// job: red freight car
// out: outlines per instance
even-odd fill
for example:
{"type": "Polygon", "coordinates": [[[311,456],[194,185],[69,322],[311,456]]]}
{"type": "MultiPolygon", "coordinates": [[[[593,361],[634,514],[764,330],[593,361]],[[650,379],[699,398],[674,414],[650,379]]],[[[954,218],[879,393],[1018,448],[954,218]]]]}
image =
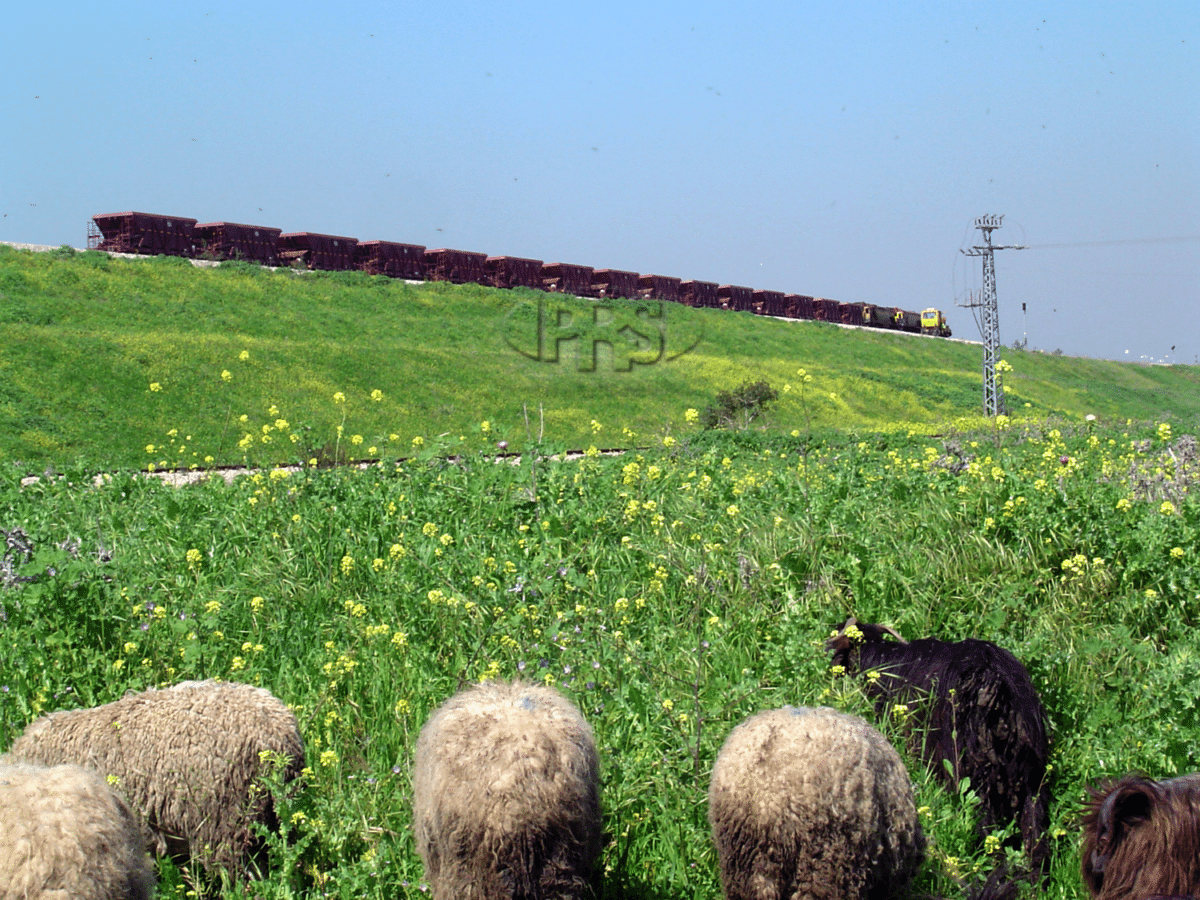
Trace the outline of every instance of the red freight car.
{"type": "Polygon", "coordinates": [[[692,307],[719,308],[721,304],[718,295],[718,283],[690,280],[680,282],[680,302],[692,307]]]}
{"type": "Polygon", "coordinates": [[[383,241],[366,241],[357,243],[355,254],[355,268],[372,275],[381,275],[412,280],[425,280],[425,246],[383,241]]]}
{"type": "Polygon", "coordinates": [[[843,324],[861,325],[865,324],[864,319],[864,304],[860,302],[841,303],[840,311],[841,315],[840,320],[843,324]]]}
{"type": "Polygon", "coordinates": [[[752,294],[752,309],[758,314],[768,316],[784,316],[786,307],[784,292],[765,290],[754,290],[752,294]]]}
{"type": "Polygon", "coordinates": [[[573,294],[582,297],[592,297],[596,295],[592,287],[593,268],[585,266],[555,262],[542,265],[543,288],[549,292],[573,294]]]}
{"type": "Polygon", "coordinates": [[[813,297],[805,295],[791,294],[785,294],[785,315],[792,318],[803,319],[813,319],[815,315],[813,305],[813,297]]]}
{"type": "Polygon", "coordinates": [[[609,298],[633,298],[638,296],[639,276],[637,272],[609,269],[594,269],[592,276],[592,287],[597,296],[609,298]]]}
{"type": "Polygon", "coordinates": [[[209,258],[218,260],[239,259],[274,267],[278,262],[278,243],[282,230],[278,228],[249,225],[226,222],[214,222],[194,225],[194,231],[200,254],[209,258]]]}
{"type": "Polygon", "coordinates": [[[813,302],[814,312],[814,316],[817,320],[832,322],[841,322],[841,310],[842,304],[838,301],[825,298],[814,298],[813,302]]]}
{"type": "Polygon", "coordinates": [[[649,274],[641,274],[638,280],[638,294],[646,299],[679,302],[681,279],[674,277],[649,274]]]}
{"type": "Polygon", "coordinates": [[[542,276],[543,261],[539,260],[505,256],[489,257],[485,260],[485,269],[493,286],[499,288],[527,287],[539,290],[543,289],[542,276]]]}
{"type": "Polygon", "coordinates": [[[425,251],[426,276],[429,281],[445,281],[459,284],[467,283],[490,284],[485,268],[485,264],[487,257],[486,253],[439,248],[425,251]]]}
{"type": "Polygon", "coordinates": [[[753,288],[725,284],[719,286],[717,294],[724,309],[735,311],[751,311],[753,302],[753,288]]]}
{"type": "Polygon", "coordinates": [[[358,242],[356,238],[307,232],[281,234],[279,240],[279,260],[283,265],[296,264],[312,269],[336,271],[355,269],[355,253],[358,242]]]}
{"type": "Polygon", "coordinates": [[[196,254],[196,242],[194,231],[197,219],[133,212],[112,213],[92,216],[103,237],[97,248],[102,251],[156,255],[161,254],[190,257],[196,254]]]}

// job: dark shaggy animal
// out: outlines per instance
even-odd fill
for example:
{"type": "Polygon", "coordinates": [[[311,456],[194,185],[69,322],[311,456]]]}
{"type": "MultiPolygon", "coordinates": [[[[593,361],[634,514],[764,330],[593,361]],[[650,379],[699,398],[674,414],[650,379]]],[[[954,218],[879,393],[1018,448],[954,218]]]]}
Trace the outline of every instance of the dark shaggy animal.
{"type": "Polygon", "coordinates": [[[1093,790],[1083,816],[1082,877],[1092,896],[1101,900],[1140,900],[1156,895],[1179,897],[1200,895],[1200,775],[1193,774],[1159,782],[1132,774],[1093,790]]]}
{"type": "Polygon", "coordinates": [[[980,799],[980,831],[985,834],[1016,819],[1032,871],[1043,872],[1048,860],[1049,789],[1045,779],[1049,750],[1045,712],[1025,667],[1011,653],[990,642],[972,639],[952,643],[930,638],[907,642],[888,627],[857,622],[851,617],[827,643],[834,665],[841,665],[848,674],[879,672],[879,678],[867,680],[866,693],[877,698],[879,712],[888,703],[912,704],[911,732],[915,748],[933,771],[955,791],[964,776],[980,799]],[[943,761],[949,761],[952,772],[947,772],[943,761]]]}

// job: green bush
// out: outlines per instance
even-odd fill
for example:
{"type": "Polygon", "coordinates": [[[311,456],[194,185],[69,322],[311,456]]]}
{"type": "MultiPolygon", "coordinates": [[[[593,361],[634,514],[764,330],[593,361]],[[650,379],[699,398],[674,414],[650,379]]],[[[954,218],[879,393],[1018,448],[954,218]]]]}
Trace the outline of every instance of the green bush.
{"type": "Polygon", "coordinates": [[[779,393],[765,380],[747,381],[737,388],[719,392],[714,403],[707,406],[701,415],[701,423],[705,429],[721,429],[744,430],[761,417],[779,397],[779,393]]]}

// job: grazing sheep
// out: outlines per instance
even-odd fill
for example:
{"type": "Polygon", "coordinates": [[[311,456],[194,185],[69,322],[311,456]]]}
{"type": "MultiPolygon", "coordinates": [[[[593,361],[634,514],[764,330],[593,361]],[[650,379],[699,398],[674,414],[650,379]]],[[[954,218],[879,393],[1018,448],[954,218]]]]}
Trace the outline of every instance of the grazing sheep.
{"type": "Polygon", "coordinates": [[[51,768],[20,764],[0,764],[0,899],[11,900],[150,900],[156,880],[139,822],[128,807],[98,774],[76,766],[64,765],[51,768]]]}
{"type": "Polygon", "coordinates": [[[718,852],[722,885],[727,900],[850,900],[891,897],[902,892],[923,859],[924,837],[919,824],[910,779],[898,754],[880,732],[858,717],[827,708],[788,707],[755,714],[732,731],[715,762],[709,793],[709,818],[718,852]]]}
{"type": "Polygon", "coordinates": [[[415,750],[413,807],[416,842],[435,900],[470,900],[575,898],[582,895],[602,841],[599,797],[599,762],[592,731],[573,704],[551,688],[520,682],[486,682],[462,691],[440,707],[423,726],[415,750]]]}
{"type": "Polygon", "coordinates": [[[162,690],[150,689],[95,708],[56,712],[34,721],[10,748],[12,758],[45,764],[75,763],[116,778],[121,792],[145,820],[151,845],[159,855],[168,855],[182,865],[196,860],[211,872],[219,866],[237,875],[261,868],[262,841],[254,832],[254,823],[277,826],[271,797],[257,783],[269,768],[261,755],[267,750],[285,757],[284,781],[296,777],[304,764],[304,748],[293,713],[267,690],[243,684],[204,681],[184,682],[162,690]]]}
{"type": "Polygon", "coordinates": [[[1141,900],[1152,895],[1187,896],[1200,895],[1200,775],[1195,774],[1159,781],[1131,774],[1092,791],[1083,816],[1082,875],[1091,895],[1099,900],[1141,900]]]}
{"type": "Polygon", "coordinates": [[[936,775],[957,789],[960,778],[967,777],[980,802],[980,831],[985,834],[1016,819],[1032,871],[1043,872],[1048,861],[1049,787],[1046,781],[1049,746],[1045,711],[1025,667],[1009,652],[992,643],[974,639],[952,643],[930,638],[907,642],[889,627],[855,622],[851,617],[826,644],[833,653],[832,663],[851,673],[879,673],[867,681],[866,692],[884,702],[913,703],[912,726],[920,754],[936,775]],[[949,761],[953,773],[947,772],[944,762],[949,761]],[[885,634],[897,638],[896,642],[885,640],[885,634]]]}

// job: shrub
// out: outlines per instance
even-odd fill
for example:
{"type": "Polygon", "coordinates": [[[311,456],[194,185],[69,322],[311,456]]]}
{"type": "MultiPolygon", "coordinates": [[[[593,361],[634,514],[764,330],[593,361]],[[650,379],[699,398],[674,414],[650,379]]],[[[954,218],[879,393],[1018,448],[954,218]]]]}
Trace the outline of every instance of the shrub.
{"type": "Polygon", "coordinates": [[[739,387],[730,391],[720,391],[715,401],[704,410],[701,421],[705,429],[723,428],[728,429],[744,429],[766,412],[770,404],[778,399],[778,393],[765,379],[753,382],[747,380],[739,387]]]}

